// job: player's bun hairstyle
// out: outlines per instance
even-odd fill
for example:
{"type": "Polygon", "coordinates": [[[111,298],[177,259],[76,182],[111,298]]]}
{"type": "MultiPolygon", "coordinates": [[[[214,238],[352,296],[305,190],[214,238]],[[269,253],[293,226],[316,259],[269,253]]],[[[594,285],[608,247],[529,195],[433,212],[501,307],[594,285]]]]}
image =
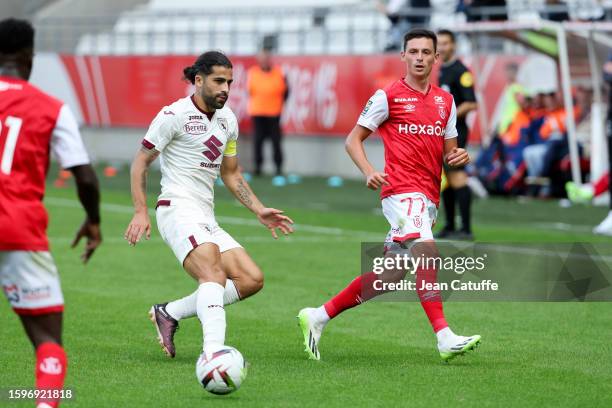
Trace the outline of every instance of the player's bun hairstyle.
{"type": "Polygon", "coordinates": [[[34,46],[34,28],[28,21],[11,18],[0,21],[0,54],[8,55],[17,53],[28,50],[32,50],[34,46]]]}
{"type": "Polygon", "coordinates": [[[437,38],[436,34],[432,31],[425,29],[416,28],[418,29],[413,29],[405,34],[404,37],[403,48],[405,52],[407,43],[407,42],[413,39],[418,38],[427,38],[433,41],[434,52],[438,51],[437,50],[437,38]]]}
{"type": "Polygon", "coordinates": [[[221,52],[217,51],[209,51],[200,55],[192,66],[185,67],[183,71],[184,79],[194,84],[195,82],[195,76],[198,74],[202,74],[205,76],[211,74],[214,66],[221,66],[229,68],[233,67],[231,62],[227,56],[221,52]]]}
{"type": "Polygon", "coordinates": [[[450,37],[451,40],[454,44],[456,39],[456,38],[455,34],[451,31],[447,29],[441,29],[436,33],[439,35],[444,35],[450,37]]]}

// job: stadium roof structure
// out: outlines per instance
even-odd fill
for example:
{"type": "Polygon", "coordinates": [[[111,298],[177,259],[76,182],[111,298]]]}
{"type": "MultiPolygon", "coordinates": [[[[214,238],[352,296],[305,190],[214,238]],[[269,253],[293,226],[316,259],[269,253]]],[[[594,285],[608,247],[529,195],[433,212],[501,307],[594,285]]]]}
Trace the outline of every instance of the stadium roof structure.
{"type": "MultiPolygon", "coordinates": [[[[479,22],[469,23],[455,27],[454,30],[471,36],[486,35],[501,37],[520,44],[530,49],[553,58],[558,61],[565,111],[574,112],[574,105],[572,97],[572,77],[590,80],[593,91],[593,96],[591,136],[592,146],[605,146],[604,120],[602,104],[602,67],[612,47],[612,22],[561,22],[541,21],[525,23],[497,21],[493,22],[479,22]]],[[[575,119],[573,115],[567,115],[567,126],[573,182],[582,183],[575,119]]]]}

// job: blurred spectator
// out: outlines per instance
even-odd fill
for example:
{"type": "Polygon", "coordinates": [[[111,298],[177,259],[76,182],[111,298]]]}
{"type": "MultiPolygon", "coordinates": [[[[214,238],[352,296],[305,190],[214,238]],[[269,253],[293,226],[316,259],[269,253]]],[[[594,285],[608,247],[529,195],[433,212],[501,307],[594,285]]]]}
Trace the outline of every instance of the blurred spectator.
{"type": "Polygon", "coordinates": [[[273,65],[271,47],[264,47],[257,56],[258,65],[249,68],[247,76],[247,88],[249,96],[248,112],[252,119],[254,131],[254,145],[255,175],[261,175],[264,160],[263,145],[267,138],[271,139],[273,146],[273,157],[277,175],[281,175],[283,159],[281,143],[282,135],[280,124],[280,119],[284,103],[288,95],[288,86],[282,70],[279,66],[273,65]]]}
{"type": "Polygon", "coordinates": [[[403,37],[405,33],[415,26],[423,26],[427,25],[428,19],[426,13],[430,7],[430,0],[388,0],[386,3],[379,0],[376,5],[377,9],[388,18],[391,24],[388,34],[387,44],[385,48],[385,52],[396,51],[401,50],[403,37]],[[416,9],[422,9],[420,13],[416,14],[412,14],[405,8],[416,9]]]}
{"type": "MultiPolygon", "coordinates": [[[[535,143],[526,147],[523,152],[523,156],[527,167],[527,172],[528,176],[527,183],[531,185],[530,192],[534,196],[537,192],[542,197],[546,197],[550,195],[550,178],[553,166],[569,153],[569,146],[567,136],[567,112],[561,105],[561,99],[554,93],[545,95],[545,107],[547,111],[542,126],[539,131],[539,136],[535,143]]],[[[576,105],[574,114],[577,119],[581,111],[580,106],[576,105]]]]}
{"type": "Polygon", "coordinates": [[[480,21],[503,21],[508,19],[506,7],[506,0],[463,0],[466,11],[467,18],[469,22],[480,21]],[[497,9],[493,11],[489,9],[493,8],[497,9]]]}
{"type": "Polygon", "coordinates": [[[521,111],[521,107],[524,97],[525,90],[523,86],[517,82],[517,77],[519,66],[517,63],[510,63],[506,65],[505,69],[507,84],[502,97],[502,107],[501,114],[497,128],[497,134],[503,135],[514,120],[517,114],[521,111]]]}
{"type": "Polygon", "coordinates": [[[568,14],[566,1],[562,0],[546,0],[545,4],[548,7],[553,7],[553,11],[545,11],[540,13],[543,19],[560,22],[569,20],[569,14],[568,14]],[[564,10],[560,9],[564,7],[564,10]]]}

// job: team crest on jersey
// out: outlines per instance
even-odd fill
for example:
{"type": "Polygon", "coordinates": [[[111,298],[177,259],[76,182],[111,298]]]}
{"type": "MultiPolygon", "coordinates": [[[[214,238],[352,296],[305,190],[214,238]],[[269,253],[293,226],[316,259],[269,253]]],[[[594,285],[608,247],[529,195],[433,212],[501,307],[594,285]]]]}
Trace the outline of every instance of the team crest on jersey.
{"type": "Polygon", "coordinates": [[[224,132],[227,133],[228,133],[229,129],[228,127],[228,123],[226,118],[218,118],[218,121],[219,125],[224,132]]]}
{"type": "Polygon", "coordinates": [[[434,96],[434,103],[439,104],[445,104],[444,98],[441,96],[434,96]]]}
{"type": "Polygon", "coordinates": [[[208,129],[207,128],[206,124],[201,122],[195,121],[190,121],[185,124],[184,127],[185,132],[192,135],[201,135],[206,133],[208,129]]]}
{"type": "Polygon", "coordinates": [[[404,111],[407,112],[414,112],[416,110],[416,106],[412,104],[408,104],[404,105],[404,111]]]}
{"type": "Polygon", "coordinates": [[[413,221],[415,227],[417,228],[421,228],[422,226],[422,219],[421,217],[417,215],[418,216],[414,216],[413,221]]]}
{"type": "Polygon", "coordinates": [[[373,103],[373,101],[369,99],[360,115],[364,116],[368,112],[370,108],[373,103]]]}
{"type": "Polygon", "coordinates": [[[438,109],[438,111],[440,118],[444,120],[446,117],[446,111],[444,107],[443,106],[439,106],[438,109]]]}

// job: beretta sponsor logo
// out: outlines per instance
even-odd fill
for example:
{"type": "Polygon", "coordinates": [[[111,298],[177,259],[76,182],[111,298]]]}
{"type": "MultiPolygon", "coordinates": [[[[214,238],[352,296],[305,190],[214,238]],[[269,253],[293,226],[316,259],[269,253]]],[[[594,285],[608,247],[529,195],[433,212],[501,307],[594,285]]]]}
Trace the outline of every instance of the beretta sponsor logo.
{"type": "Polygon", "coordinates": [[[184,127],[185,132],[192,135],[199,135],[203,134],[207,132],[207,127],[204,123],[196,121],[190,121],[185,124],[184,127]]]}

